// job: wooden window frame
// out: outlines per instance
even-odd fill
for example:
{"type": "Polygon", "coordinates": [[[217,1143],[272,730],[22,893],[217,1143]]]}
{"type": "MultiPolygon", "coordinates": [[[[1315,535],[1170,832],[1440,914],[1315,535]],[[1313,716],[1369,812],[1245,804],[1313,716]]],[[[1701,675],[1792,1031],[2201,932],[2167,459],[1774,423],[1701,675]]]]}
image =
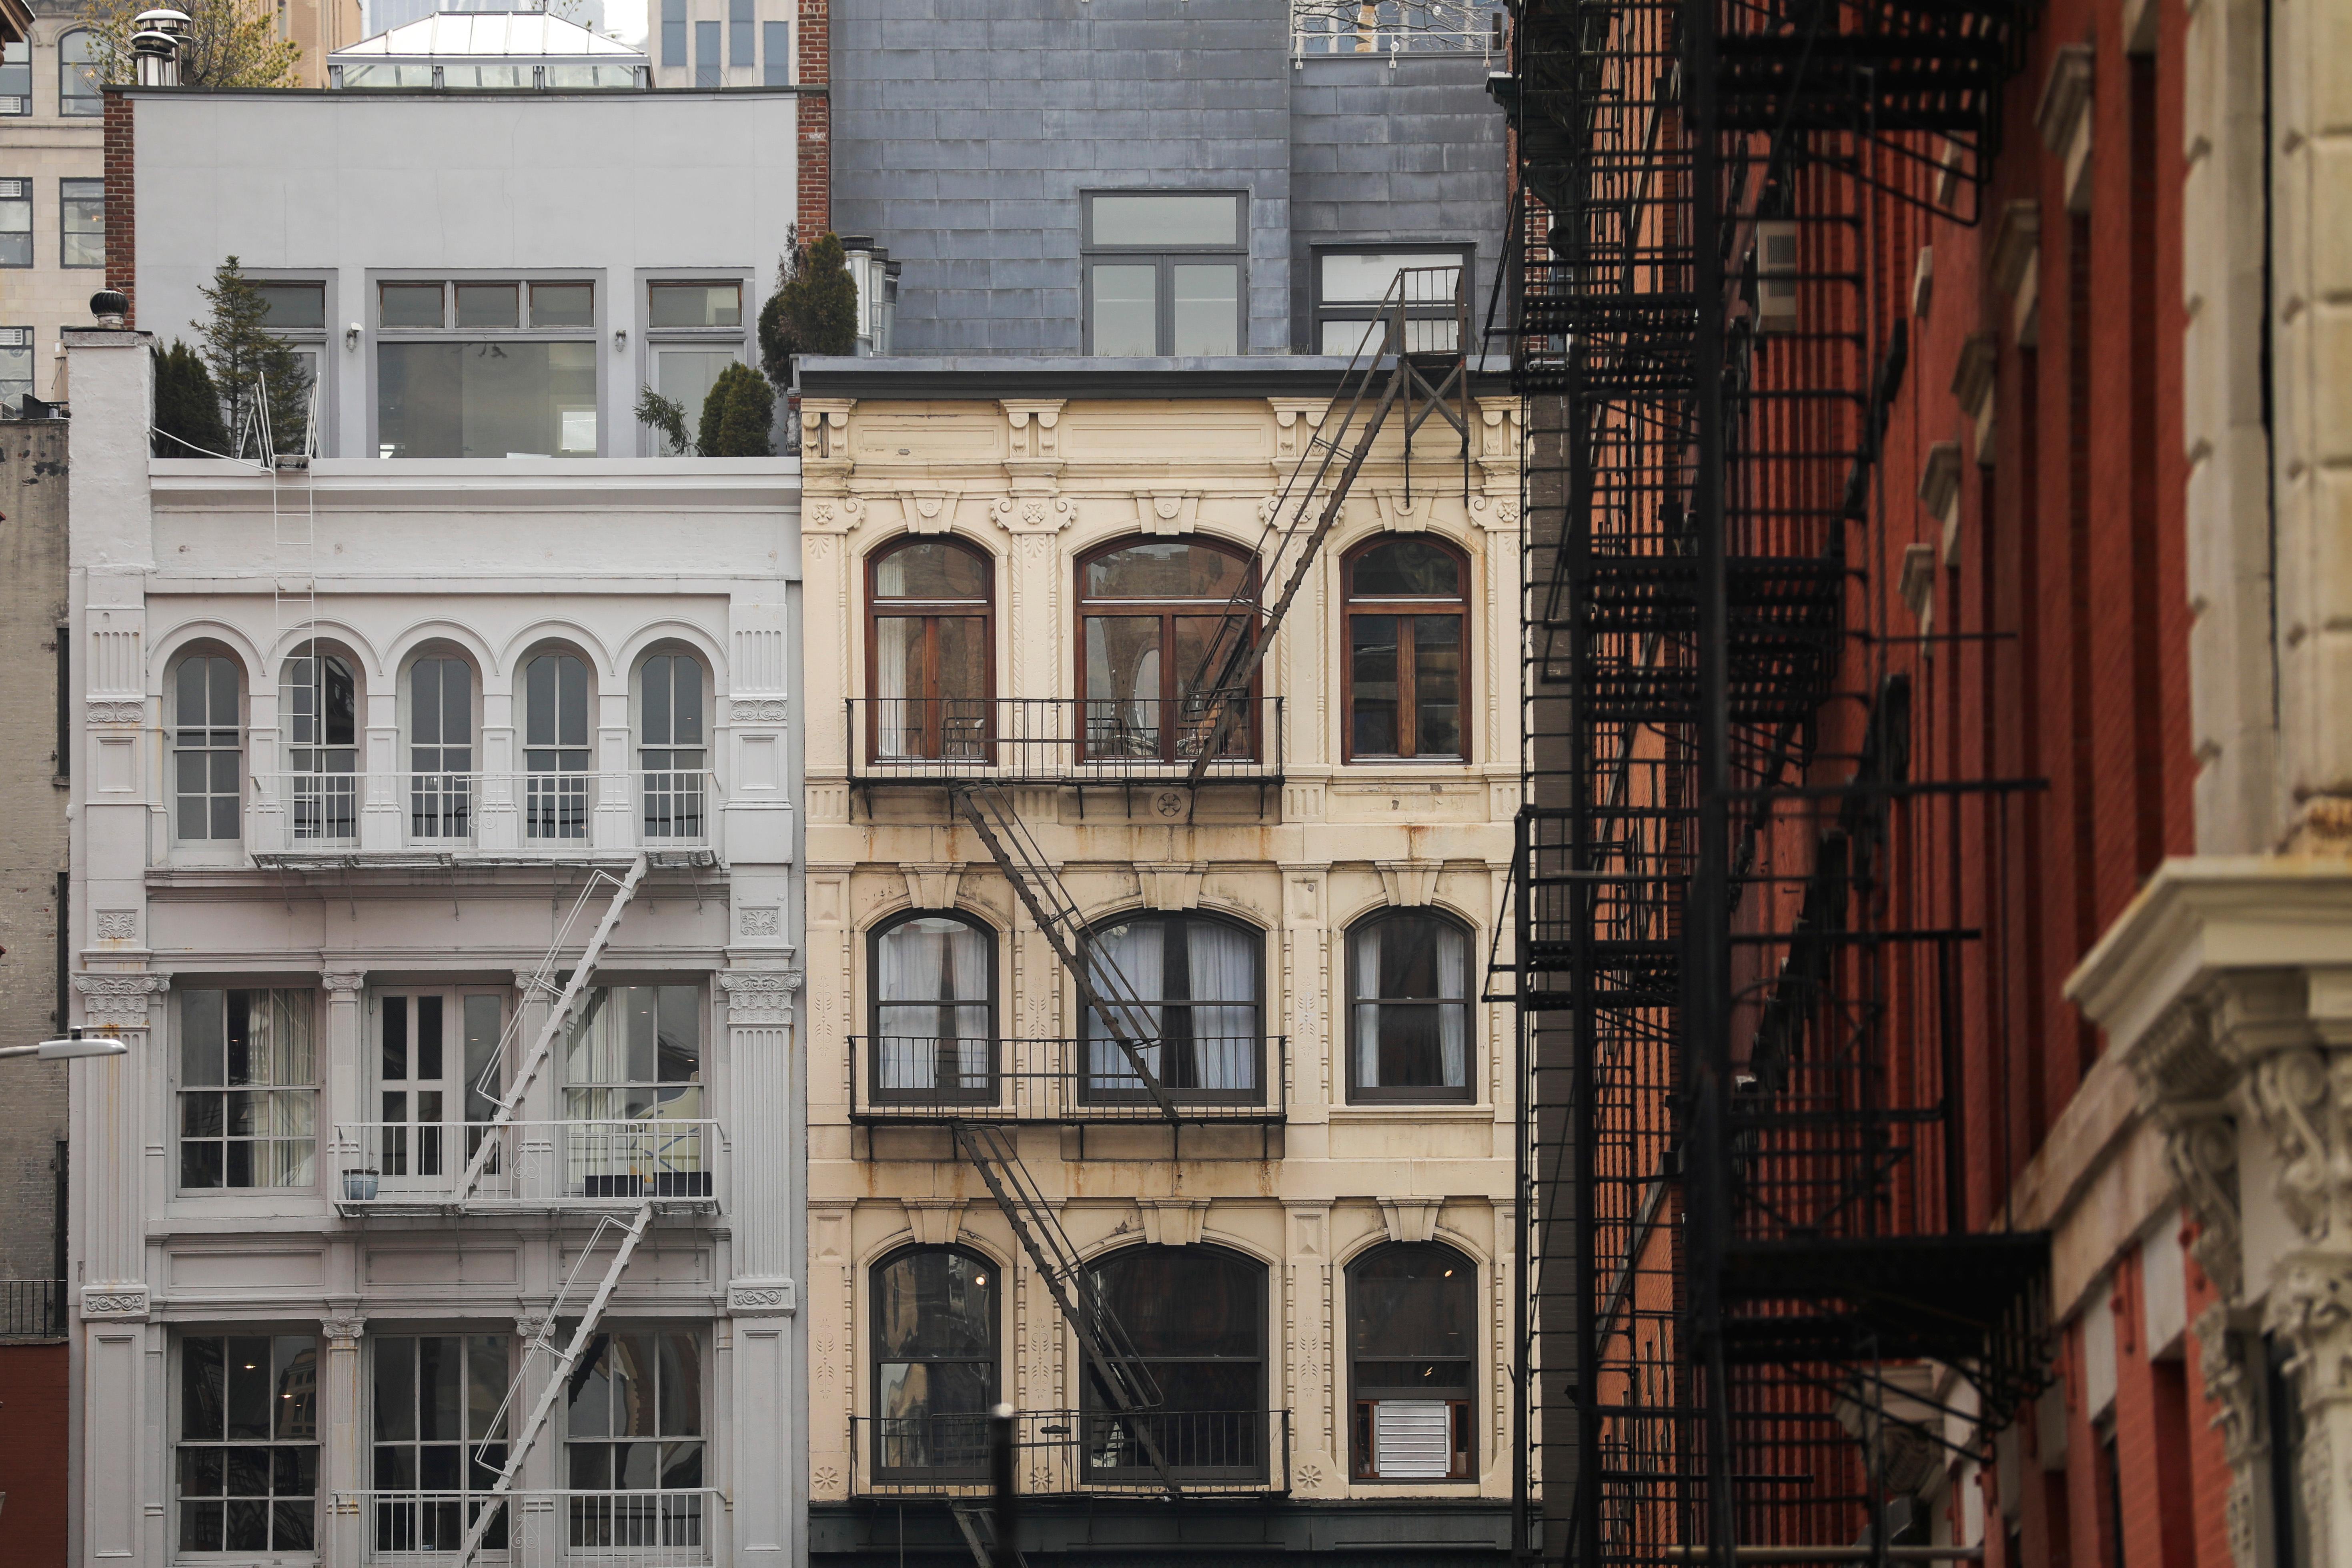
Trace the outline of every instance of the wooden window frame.
{"type": "Polygon", "coordinates": [[[868,1408],[871,1412],[870,1453],[876,1476],[893,1478],[965,1478],[984,1481],[984,1468],[950,1465],[924,1467],[886,1466],[882,1463],[882,1369],[886,1361],[919,1360],[924,1364],[971,1361],[977,1358],[943,1356],[920,1358],[885,1357],[882,1320],[883,1296],[878,1285],[885,1271],[905,1259],[932,1254],[958,1255],[987,1269],[992,1282],[983,1287],[991,1292],[992,1393],[998,1401],[1003,1399],[1005,1384],[1005,1312],[1008,1294],[1003,1287],[1008,1268],[970,1246],[951,1243],[939,1246],[919,1244],[897,1247],[867,1267],[867,1319],[870,1350],[866,1358],[868,1408]]]}
{"type": "Polygon", "coordinates": [[[943,618],[971,618],[975,612],[982,622],[982,637],[984,652],[982,691],[977,699],[989,719],[981,743],[983,758],[994,758],[997,671],[994,619],[997,561],[992,553],[971,542],[950,535],[907,534],[891,540],[867,553],[865,563],[866,755],[869,763],[946,762],[942,726],[934,725],[929,729],[931,756],[882,758],[879,753],[878,621],[882,618],[919,618],[924,623],[924,695],[915,700],[940,703],[937,621],[943,618]],[[964,552],[982,565],[986,587],[977,601],[929,597],[884,598],[878,592],[878,567],[897,552],[926,543],[939,543],[964,552]]]}
{"type": "Polygon", "coordinates": [[[1480,1451],[1476,1396],[1480,1369],[1476,1334],[1480,1310],[1479,1269],[1476,1260],[1444,1242],[1409,1244],[1388,1242],[1365,1249],[1345,1265],[1347,1318],[1337,1339],[1346,1358],[1346,1376],[1350,1412],[1349,1468],[1352,1480],[1387,1486],[1448,1484],[1475,1479],[1480,1451]],[[1397,1394],[1360,1392],[1358,1380],[1354,1314],[1357,1310],[1357,1272],[1363,1264],[1399,1246],[1444,1248],[1468,1274],[1473,1342],[1469,1353],[1470,1373],[1467,1384],[1431,1391],[1430,1399],[1445,1403],[1449,1410],[1449,1469],[1445,1477],[1381,1477],[1375,1468],[1371,1437],[1372,1406],[1397,1394]]]}
{"type": "Polygon", "coordinates": [[[875,1104],[912,1105],[966,1104],[993,1107],[999,1100],[1003,1076],[1000,996],[1000,932],[986,921],[961,910],[917,909],[900,911],[868,927],[866,944],[867,986],[866,1090],[875,1104]],[[884,937],[904,925],[924,919],[950,921],[982,934],[987,945],[988,1081],[982,1089],[962,1091],[887,1089],[880,1083],[882,1026],[880,1016],[885,1005],[923,1005],[927,1004],[892,1001],[881,996],[880,944],[884,937]]]}
{"type": "Polygon", "coordinates": [[[1473,730],[1474,689],[1470,586],[1473,568],[1467,552],[1449,541],[1427,535],[1411,536],[1381,533],[1360,543],[1343,554],[1339,663],[1342,689],[1342,763],[1409,762],[1436,764],[1466,764],[1474,759],[1473,730]],[[1353,624],[1359,616],[1387,616],[1403,622],[1415,616],[1452,614],[1460,621],[1461,699],[1460,752],[1423,758],[1412,748],[1417,733],[1417,709],[1410,626],[1400,625],[1398,686],[1398,752],[1357,753],[1356,745],[1353,624]],[[1456,560],[1464,590],[1455,596],[1358,596],[1353,576],[1360,558],[1377,547],[1409,537],[1435,547],[1456,560]]]}
{"type": "Polygon", "coordinates": [[[1341,932],[1340,952],[1343,969],[1339,993],[1345,1017],[1343,1038],[1346,1103],[1353,1105],[1473,1104],[1478,1100],[1480,1072],[1475,985],[1468,972],[1476,951],[1476,931],[1466,922],[1434,906],[1391,906],[1370,911],[1347,925],[1341,932]],[[1357,1080],[1359,1006],[1368,1002],[1377,1005],[1460,1005],[1464,1011],[1465,1083],[1459,1087],[1363,1085],[1357,1080]],[[1455,927],[1465,944],[1465,995],[1458,1001],[1437,998],[1360,998],[1354,994],[1355,948],[1359,936],[1378,926],[1411,918],[1428,919],[1455,927]]]}
{"type": "MultiPolygon", "coordinates": [[[[1180,709],[1177,661],[1173,657],[1174,620],[1202,616],[1205,605],[1219,607],[1207,613],[1220,617],[1230,600],[1146,600],[1095,599],[1086,592],[1086,574],[1092,564],[1108,556],[1136,546],[1157,542],[1157,536],[1135,535],[1108,542],[1079,555],[1074,563],[1073,581],[1076,620],[1074,645],[1074,688],[1076,702],[1073,745],[1077,761],[1157,763],[1163,765],[1188,763],[1192,759],[1178,755],[1179,724],[1168,721],[1180,709]],[[1157,616],[1160,621],[1160,748],[1156,758],[1090,758],[1087,750],[1087,626],[1096,605],[1105,606],[1099,613],[1110,616],[1157,616]]],[[[1260,714],[1264,663],[1252,673],[1247,710],[1242,717],[1247,745],[1220,754],[1224,762],[1255,763],[1262,751],[1260,714]]],[[[1205,535],[1185,535],[1178,542],[1190,547],[1209,549],[1244,563],[1246,590],[1255,605],[1262,589],[1261,563],[1253,551],[1205,535]]]]}

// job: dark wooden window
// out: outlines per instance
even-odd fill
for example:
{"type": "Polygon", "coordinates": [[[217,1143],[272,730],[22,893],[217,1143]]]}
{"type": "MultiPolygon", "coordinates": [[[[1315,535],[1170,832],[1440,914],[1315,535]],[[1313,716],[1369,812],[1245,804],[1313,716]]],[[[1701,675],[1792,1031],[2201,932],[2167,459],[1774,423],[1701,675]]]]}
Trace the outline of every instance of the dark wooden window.
{"type": "Polygon", "coordinates": [[[1458,760],[1468,756],[1466,560],[1451,547],[1427,539],[1405,536],[1380,539],[1351,552],[1345,560],[1346,760],[1401,758],[1458,760]]]}
{"type": "Polygon", "coordinates": [[[1470,1479],[1476,1469],[1475,1407],[1477,1299],[1475,1265],[1461,1254],[1438,1243],[1391,1243],[1363,1255],[1348,1269],[1349,1373],[1353,1404],[1352,1473],[1363,1480],[1436,1480],[1470,1479]]]}
{"type": "Polygon", "coordinates": [[[1085,1454],[1089,1472],[1106,1480],[1152,1474],[1135,1425],[1146,1424],[1170,1469],[1181,1480],[1256,1479],[1265,1475],[1268,1459],[1266,1271],[1262,1264],[1213,1247],[1140,1246],[1118,1250],[1092,1267],[1109,1309],[1162,1395],[1161,1403],[1125,1424],[1109,1419],[1097,1379],[1086,1379],[1085,1454]]]}
{"type": "MultiPolygon", "coordinates": [[[[1097,927],[1087,939],[1091,950],[1118,970],[1156,1035],[1139,1049],[1145,1064],[1170,1091],[1187,1100],[1264,1103],[1264,941],[1262,933],[1232,921],[1194,914],[1161,913],[1122,919],[1097,927]]],[[[1087,1068],[1082,1098],[1097,1103],[1143,1098],[1148,1090],[1098,1015],[1086,1010],[1087,1068]]]]}
{"type": "Polygon", "coordinates": [[[878,1474],[986,1475],[990,1454],[989,1413],[998,1398],[998,1270],[988,1259],[959,1247],[920,1247],[899,1252],[876,1266],[873,1276],[875,1466],[878,1474]]]}
{"type": "Polygon", "coordinates": [[[868,753],[875,758],[985,761],[991,739],[990,700],[993,694],[992,563],[983,552],[953,540],[915,538],[876,553],[868,562],[868,753]]]}
{"type": "MultiPolygon", "coordinates": [[[[1229,650],[1219,647],[1219,632],[1235,594],[1255,595],[1257,564],[1246,552],[1208,542],[1150,540],[1118,544],[1087,557],[1078,567],[1080,636],[1078,689],[1084,716],[1083,755],[1087,760],[1191,761],[1203,745],[1213,717],[1202,699],[1216,679],[1208,663],[1229,650]]],[[[1234,717],[1220,755],[1248,759],[1256,755],[1253,702],[1234,717]]]]}
{"type": "Polygon", "coordinates": [[[996,965],[993,931],[959,914],[917,911],[878,926],[870,936],[872,1092],[877,1101],[919,1102],[944,1100],[987,1103],[995,1098],[996,965]]]}
{"type": "Polygon", "coordinates": [[[1474,1042],[1469,983],[1471,933],[1452,917],[1426,909],[1400,909],[1359,921],[1347,934],[1347,974],[1349,1100],[1354,1102],[1468,1100],[1475,1098],[1470,1058],[1474,1042]]]}

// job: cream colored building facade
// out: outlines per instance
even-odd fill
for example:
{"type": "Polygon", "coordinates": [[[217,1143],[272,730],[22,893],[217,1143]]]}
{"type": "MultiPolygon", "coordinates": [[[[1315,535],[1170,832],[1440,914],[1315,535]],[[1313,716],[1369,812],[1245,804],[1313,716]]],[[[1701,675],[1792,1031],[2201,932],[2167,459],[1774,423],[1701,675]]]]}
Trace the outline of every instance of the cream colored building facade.
{"type": "MultiPolygon", "coordinates": [[[[67,265],[65,218],[70,193],[88,196],[92,185],[68,186],[68,182],[100,182],[103,174],[102,121],[97,101],[67,78],[60,61],[60,43],[81,29],[78,7],[37,0],[32,32],[26,44],[8,46],[11,81],[0,97],[0,218],[30,238],[28,243],[0,235],[0,248],[16,246],[28,265],[0,268],[0,395],[12,400],[26,391],[39,398],[62,401],[60,330],[89,322],[89,297],[105,285],[102,227],[97,235],[99,265],[67,265]],[[10,209],[10,202],[27,202],[29,209],[10,209]]],[[[77,262],[89,261],[85,207],[77,213],[77,262]]]]}
{"type": "MultiPolygon", "coordinates": [[[[991,1003],[1008,1081],[983,1098],[1063,1102],[1014,1115],[1020,1159],[1089,1268],[1130,1247],[1206,1248],[1265,1282],[1259,1324],[1270,1438],[1263,1481],[1297,1505],[1498,1500],[1510,1496],[1515,1052],[1508,1009],[1478,1001],[1508,871],[1517,787],[1518,430],[1514,399],[1477,401],[1467,477],[1451,430],[1433,420],[1417,440],[1409,490],[1401,441],[1384,434],[1265,662],[1258,733],[1195,795],[1181,764],[1115,765],[1102,742],[1100,691],[1082,704],[1089,563],[1136,544],[1271,552],[1267,517],[1325,416],[1328,395],[1249,395],[1238,383],[1280,377],[1243,370],[1203,395],[1181,396],[1186,375],[1068,361],[1067,397],[998,396],[990,388],[1037,383],[1018,363],[851,361],[884,395],[823,396],[827,377],[804,370],[802,412],[808,689],[850,695],[842,711],[809,711],[808,758],[810,1271],[813,1549],[826,1550],[825,1512],[898,1492],[877,1468],[878,1268],[910,1247],[957,1246],[1007,1274],[995,1394],[1027,1412],[1082,1406],[1080,1350],[984,1183],[940,1123],[896,1114],[867,1037],[882,1033],[878,935],[922,911],[967,921],[992,951],[991,1003]],[[883,563],[910,541],[948,542],[986,576],[996,734],[975,774],[996,778],[1083,914],[1103,927],[1179,916],[1239,932],[1262,959],[1264,1068],[1246,1120],[1221,1106],[1197,1125],[1071,1125],[1086,1074],[1050,1043],[1083,1032],[1075,986],[978,836],[952,813],[936,765],[889,760],[922,747],[890,734],[873,595],[898,585],[883,563]],[[1369,1459],[1350,1438],[1350,1266],[1381,1244],[1435,1241],[1475,1270],[1475,1458],[1458,1479],[1351,1479],[1369,1459]],[[1467,754],[1453,759],[1348,759],[1342,563],[1399,540],[1461,563],[1467,754]],[[1466,1083],[1443,1103],[1369,1102],[1349,1071],[1349,932],[1398,910],[1433,914],[1466,941],[1466,1083]]],[[[1038,1450],[1024,1486],[1050,1492],[1053,1455],[1038,1450]]]]}
{"type": "Polygon", "coordinates": [[[2238,1564],[2352,1562],[2352,732],[2345,700],[2352,657],[2352,568],[2342,545],[2351,523],[2352,246],[2352,10],[2231,0],[2189,8],[2184,241],[2192,707],[2198,752],[2197,853],[2163,866],[2069,981],[2070,993],[2107,1032],[2110,1049],[2048,1144],[2081,1151],[2047,1184],[2083,1198],[2055,1236],[2059,1296],[2096,1269],[2102,1241],[2150,1217],[2164,1230],[2183,1201],[2200,1228],[2193,1253],[2221,1295],[2194,1325],[2207,1395],[2220,1403],[2231,1471],[2230,1547],[2238,1564]],[[2291,1524],[2275,1504],[2283,1497],[2300,1506],[2291,1524]]]}

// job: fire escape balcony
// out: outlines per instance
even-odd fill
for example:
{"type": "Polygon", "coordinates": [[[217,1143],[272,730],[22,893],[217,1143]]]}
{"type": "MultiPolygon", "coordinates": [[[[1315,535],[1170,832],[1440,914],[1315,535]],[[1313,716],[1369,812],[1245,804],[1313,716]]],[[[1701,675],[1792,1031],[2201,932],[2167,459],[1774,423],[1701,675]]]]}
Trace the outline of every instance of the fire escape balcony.
{"type": "MultiPolygon", "coordinates": [[[[1101,1409],[1019,1411],[1015,1415],[1013,1475],[1020,1493],[1034,1497],[1167,1496],[1171,1481],[1187,1497],[1276,1495],[1288,1493],[1291,1412],[1286,1409],[1223,1411],[1161,1408],[1123,1415],[1101,1409]],[[1147,1436],[1166,1462],[1165,1475],[1143,1457],[1147,1436]]],[[[861,1497],[983,1498],[990,1495],[991,1418],[978,1414],[851,1417],[853,1492],[861,1497]]]]}
{"type": "Polygon", "coordinates": [[[653,1118],[457,1123],[338,1123],[331,1146],[331,1196],[345,1217],[627,1212],[650,1202],[659,1214],[715,1214],[723,1207],[729,1140],[715,1121],[653,1118]]]}
{"type": "MultiPolygon", "coordinates": [[[[506,1568],[709,1568],[727,1560],[719,1539],[727,1515],[722,1496],[714,1489],[673,1489],[657,1490],[514,1490],[473,1559],[476,1564],[497,1563],[506,1568]]],[[[408,1568],[462,1568],[465,1531],[484,1507],[482,1491],[360,1491],[334,1493],[336,1511],[362,1518],[361,1562],[408,1568]]]]}
{"type": "MultiPolygon", "coordinates": [[[[858,1036],[850,1038],[853,1081],[852,1121],[869,1125],[943,1125],[954,1122],[1166,1125],[1171,1120],[1108,1038],[963,1039],[858,1036]]],[[[1286,1036],[1170,1042],[1142,1047],[1167,1091],[1178,1124],[1279,1125],[1285,1121],[1286,1036]]]]}
{"type": "Polygon", "coordinates": [[[247,841],[257,864],[300,868],[587,859],[625,863],[641,850],[655,852],[656,865],[716,864],[723,799],[714,773],[696,769],[593,773],[278,773],[255,775],[247,808],[247,841]]]}
{"type": "MultiPolygon", "coordinates": [[[[1183,784],[1211,739],[1220,716],[1205,700],[1031,698],[1024,699],[847,699],[847,748],[852,784],[937,786],[976,780],[1008,784],[1183,784]]],[[[1260,696],[1240,705],[1202,777],[1208,783],[1275,784],[1282,779],[1282,699],[1260,696]]]]}

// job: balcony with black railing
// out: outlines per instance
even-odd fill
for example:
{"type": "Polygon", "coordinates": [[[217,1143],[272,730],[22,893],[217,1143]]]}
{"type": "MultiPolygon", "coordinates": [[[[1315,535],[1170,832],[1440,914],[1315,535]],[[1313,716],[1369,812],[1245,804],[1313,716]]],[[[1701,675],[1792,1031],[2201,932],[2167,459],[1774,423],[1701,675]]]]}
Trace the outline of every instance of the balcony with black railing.
{"type": "MultiPolygon", "coordinates": [[[[1171,1119],[1112,1039],[856,1036],[850,1038],[853,1081],[852,1119],[868,1124],[944,1124],[956,1121],[1081,1124],[1165,1123],[1171,1119]]],[[[1179,1122],[1277,1125],[1284,1121],[1286,1037],[1171,1037],[1139,1047],[1144,1066],[1160,1080],[1179,1122]]]]}
{"type": "MultiPolygon", "coordinates": [[[[1154,1409],[1124,1413],[1099,1410],[1024,1410],[1014,1414],[1014,1474],[1019,1492],[1033,1497],[1167,1495],[1171,1487],[1187,1496],[1286,1494],[1289,1490],[1290,1411],[1154,1409]]],[[[991,1422],[986,1414],[933,1414],[852,1417],[853,1490],[865,1497],[985,1497],[991,1492],[991,1422]]]]}
{"type": "Polygon", "coordinates": [[[1139,699],[847,699],[845,704],[850,778],[856,784],[941,784],[970,780],[1010,784],[1184,783],[1202,752],[1215,742],[1203,782],[1271,783],[1282,777],[1282,699],[1257,696],[1237,705],[1220,742],[1214,739],[1221,714],[1205,695],[1171,701],[1139,699]]]}

